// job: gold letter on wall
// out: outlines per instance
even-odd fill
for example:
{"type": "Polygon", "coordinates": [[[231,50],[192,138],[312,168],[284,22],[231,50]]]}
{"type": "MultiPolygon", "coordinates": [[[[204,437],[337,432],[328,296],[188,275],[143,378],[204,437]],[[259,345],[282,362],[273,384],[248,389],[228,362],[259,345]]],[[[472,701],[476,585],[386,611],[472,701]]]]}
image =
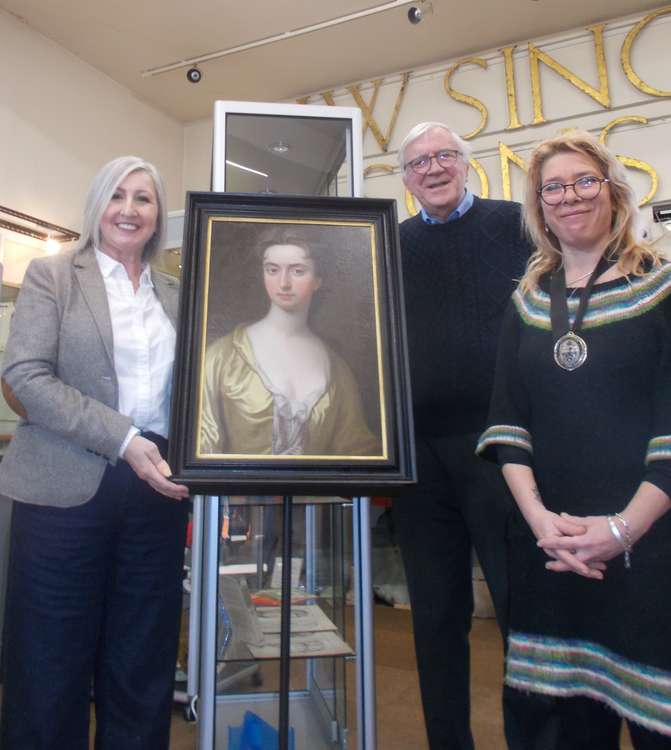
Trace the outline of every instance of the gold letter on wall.
{"type": "MultiPolygon", "coordinates": [[[[649,175],[651,182],[651,186],[649,191],[639,203],[639,207],[648,203],[654,196],[658,188],[658,176],[656,170],[648,163],[640,160],[625,156],[617,155],[618,160],[624,165],[644,172],[649,175]]],[[[609,133],[613,128],[623,124],[636,123],[647,124],[648,119],[642,116],[631,115],[633,116],[625,116],[615,119],[610,122],[600,131],[599,140],[601,144],[606,145],[606,141],[609,133]]]]}
{"type": "Polygon", "coordinates": [[[489,197],[489,183],[487,175],[481,163],[473,157],[470,160],[470,164],[478,176],[479,178],[481,187],[480,192],[480,197],[485,199],[489,197]]]}
{"type": "Polygon", "coordinates": [[[509,130],[522,127],[522,123],[519,120],[517,109],[515,79],[513,53],[517,45],[501,48],[504,58],[507,99],[509,116],[509,123],[506,129],[509,130]]]}
{"type": "Polygon", "coordinates": [[[521,157],[516,154],[506,145],[502,142],[498,142],[499,149],[501,169],[503,193],[504,200],[512,200],[512,191],[510,175],[510,167],[509,165],[511,161],[526,172],[527,167],[526,163],[521,157]]]}
{"type": "MultiPolygon", "coordinates": [[[[371,82],[373,87],[373,92],[370,100],[367,105],[370,111],[373,112],[375,108],[380,87],[384,79],[376,79],[371,82]]],[[[362,135],[364,138],[369,127],[368,119],[365,119],[364,122],[362,135]]]]}
{"type": "Polygon", "coordinates": [[[646,26],[656,18],[662,15],[671,13],[671,6],[667,6],[651,13],[638,22],[629,32],[623,44],[621,52],[621,61],[623,69],[629,81],[639,90],[650,95],[661,97],[667,97],[671,96],[671,91],[657,89],[650,86],[641,79],[634,71],[631,64],[631,50],[634,41],[642,30],[646,26]]]}
{"type": "Polygon", "coordinates": [[[605,108],[610,108],[610,99],[606,63],[603,45],[603,31],[606,24],[596,24],[585,29],[592,32],[594,39],[594,45],[599,81],[599,89],[595,88],[574,74],[547,54],[536,47],[532,43],[528,44],[534,114],[533,125],[545,122],[543,115],[540,80],[539,61],[543,62],[577,88],[591,97],[605,108]]]}
{"type": "MultiPolygon", "coordinates": [[[[335,101],[333,95],[333,90],[329,90],[321,93],[321,95],[328,106],[335,106],[335,101]]],[[[296,100],[296,103],[301,104],[308,104],[311,98],[311,94],[300,98],[296,100]]]]}
{"type": "Polygon", "coordinates": [[[462,136],[466,140],[472,138],[476,135],[485,127],[488,117],[488,113],[486,107],[479,99],[469,96],[457,91],[451,87],[450,83],[451,75],[464,64],[472,63],[486,69],[488,64],[483,58],[475,57],[470,57],[460,60],[449,68],[445,75],[444,82],[445,88],[449,96],[458,101],[468,104],[476,109],[480,112],[481,116],[480,124],[472,131],[462,136]]]}
{"type": "Polygon", "coordinates": [[[382,163],[373,163],[368,166],[364,169],[363,174],[364,179],[365,179],[375,172],[381,172],[391,174],[393,174],[394,170],[394,166],[382,163]]]}
{"type": "Polygon", "coordinates": [[[360,92],[360,83],[346,88],[348,90],[361,110],[366,124],[370,129],[383,152],[387,151],[393,131],[400,109],[408,82],[410,76],[410,72],[404,72],[401,78],[401,86],[394,107],[386,134],[383,134],[373,115],[373,111],[377,100],[377,90],[382,80],[373,82],[374,86],[374,92],[371,101],[372,106],[367,105],[360,92]]]}

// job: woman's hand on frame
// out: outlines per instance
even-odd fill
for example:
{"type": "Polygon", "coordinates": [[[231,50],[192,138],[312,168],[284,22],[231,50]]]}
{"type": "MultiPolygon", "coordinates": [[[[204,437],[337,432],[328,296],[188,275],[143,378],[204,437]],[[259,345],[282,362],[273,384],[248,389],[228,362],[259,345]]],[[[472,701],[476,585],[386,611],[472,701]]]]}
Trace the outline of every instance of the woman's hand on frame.
{"type": "Polygon", "coordinates": [[[188,499],[188,488],[184,485],[176,484],[168,479],[172,472],[166,460],[162,457],[158,448],[154,443],[139,434],[132,438],[125,451],[123,457],[140,479],[147,482],[157,492],[175,500],[188,499]]]}

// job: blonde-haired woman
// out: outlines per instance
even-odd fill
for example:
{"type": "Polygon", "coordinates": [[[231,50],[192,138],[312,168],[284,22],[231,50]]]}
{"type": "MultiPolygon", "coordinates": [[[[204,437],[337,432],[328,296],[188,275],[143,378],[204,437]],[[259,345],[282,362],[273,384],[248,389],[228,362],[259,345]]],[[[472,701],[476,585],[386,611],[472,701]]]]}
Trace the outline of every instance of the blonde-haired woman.
{"type": "Polygon", "coordinates": [[[505,686],[515,710],[506,731],[510,748],[541,749],[618,748],[621,719],[627,719],[635,749],[671,747],[671,649],[665,625],[671,614],[671,519],[665,516],[671,501],[671,267],[635,237],[636,207],[633,192],[617,159],[587,133],[574,131],[539,144],[530,157],[524,218],[536,249],[505,317],[488,429],[482,435],[477,451],[498,462],[519,509],[511,539],[511,624],[505,686]]]}

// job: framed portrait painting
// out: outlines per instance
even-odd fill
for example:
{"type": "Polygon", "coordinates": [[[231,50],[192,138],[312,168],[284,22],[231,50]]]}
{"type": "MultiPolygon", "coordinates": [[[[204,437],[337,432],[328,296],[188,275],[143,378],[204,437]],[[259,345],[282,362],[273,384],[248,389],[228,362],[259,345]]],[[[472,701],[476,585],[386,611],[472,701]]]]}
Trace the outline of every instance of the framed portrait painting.
{"type": "Polygon", "coordinates": [[[364,495],[390,492],[415,480],[410,401],[396,210],[392,200],[194,192],[187,194],[178,339],[173,386],[169,460],[175,481],[186,483],[193,494],[283,494],[364,495]]]}

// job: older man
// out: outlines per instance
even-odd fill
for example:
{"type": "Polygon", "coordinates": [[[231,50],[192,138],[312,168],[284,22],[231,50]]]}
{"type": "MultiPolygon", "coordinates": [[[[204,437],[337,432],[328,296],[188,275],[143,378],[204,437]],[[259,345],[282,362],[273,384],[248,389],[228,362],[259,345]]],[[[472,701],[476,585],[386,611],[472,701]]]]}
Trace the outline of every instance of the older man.
{"type": "Polygon", "coordinates": [[[393,509],[409,586],[423,706],[431,750],[471,750],[474,746],[470,729],[469,636],[473,606],[472,583],[472,548],[476,551],[491,591],[499,625],[505,637],[507,612],[506,530],[509,500],[498,469],[474,456],[476,438],[485,425],[493,376],[499,330],[504,308],[525,265],[529,250],[521,229],[519,205],[511,202],[479,199],[467,187],[470,147],[444,124],[428,122],[415,126],[402,143],[399,154],[404,184],[421,206],[420,214],[403,222],[400,228],[414,407],[419,484],[395,502],[393,509]]]}

